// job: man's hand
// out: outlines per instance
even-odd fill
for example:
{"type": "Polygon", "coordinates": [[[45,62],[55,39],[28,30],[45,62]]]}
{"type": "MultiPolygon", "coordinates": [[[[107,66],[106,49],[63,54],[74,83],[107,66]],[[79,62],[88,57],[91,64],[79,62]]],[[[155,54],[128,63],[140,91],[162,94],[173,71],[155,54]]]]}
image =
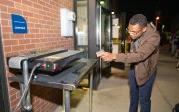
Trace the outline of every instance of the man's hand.
{"type": "Polygon", "coordinates": [[[103,54],[102,53],[106,52],[103,50],[99,50],[101,51],[96,52],[97,57],[99,57],[103,54]]]}
{"type": "Polygon", "coordinates": [[[107,52],[103,52],[99,54],[101,55],[98,57],[102,58],[103,62],[104,61],[110,62],[116,59],[116,54],[114,54],[107,52]]]}

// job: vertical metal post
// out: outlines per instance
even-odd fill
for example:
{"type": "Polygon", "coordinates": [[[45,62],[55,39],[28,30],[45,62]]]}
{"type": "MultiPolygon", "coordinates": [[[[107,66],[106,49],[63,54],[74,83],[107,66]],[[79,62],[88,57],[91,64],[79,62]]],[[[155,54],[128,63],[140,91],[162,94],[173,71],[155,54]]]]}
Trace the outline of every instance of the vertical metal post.
{"type": "MultiPolygon", "coordinates": [[[[27,85],[28,83],[29,78],[28,65],[28,60],[24,60],[22,63],[23,67],[23,74],[24,86],[22,92],[24,92],[25,88],[29,86],[27,85]]],[[[30,91],[29,89],[26,95],[22,101],[23,110],[24,109],[28,111],[32,110],[32,107],[30,97],[30,91]]]]}
{"type": "Polygon", "coordinates": [[[65,89],[63,89],[63,106],[62,104],[63,109],[62,112],[65,112],[65,100],[66,102],[65,95],[65,89]]]}
{"type": "Polygon", "coordinates": [[[88,0],[88,54],[89,58],[94,58],[95,60],[96,56],[97,47],[96,44],[96,32],[97,34],[96,29],[96,15],[97,17],[96,12],[96,0],[88,0]]]}
{"type": "Polygon", "coordinates": [[[2,35],[1,22],[1,8],[0,11],[0,61],[1,59],[0,63],[1,67],[0,65],[0,111],[3,112],[9,112],[10,110],[9,96],[7,82],[6,70],[4,58],[4,53],[3,44],[2,37],[3,39],[2,35]]]}
{"type": "MultiPolygon", "coordinates": [[[[77,29],[76,31],[77,23],[77,16],[76,16],[75,20],[76,19],[74,22],[74,48],[76,51],[77,47],[77,37],[78,39],[77,34],[77,29]]],[[[77,11],[77,0],[73,0],[74,5],[73,3],[73,9],[76,15],[77,15],[78,12],[77,11]]]]}
{"type": "Polygon", "coordinates": [[[99,6],[100,10],[99,8],[99,30],[98,28],[99,34],[99,48],[101,51],[102,47],[102,8],[103,7],[99,6]]]}
{"type": "MultiPolygon", "coordinates": [[[[102,8],[103,7],[99,6],[100,10],[99,15],[99,30],[98,28],[99,32],[99,49],[102,50],[102,30],[101,32],[102,28],[102,8]]],[[[102,74],[102,59],[100,57],[100,74],[99,72],[100,76],[100,80],[101,80],[102,74]]]]}
{"type": "Polygon", "coordinates": [[[93,96],[93,71],[94,73],[93,68],[90,72],[90,84],[89,97],[89,112],[92,112],[92,104],[93,98],[92,100],[93,96]]]}
{"type": "Polygon", "coordinates": [[[108,32],[109,36],[109,51],[112,52],[112,15],[110,13],[109,18],[109,25],[108,23],[109,29],[109,34],[108,32]]]}
{"type": "Polygon", "coordinates": [[[70,91],[65,89],[63,89],[63,112],[70,112],[70,91]]]}

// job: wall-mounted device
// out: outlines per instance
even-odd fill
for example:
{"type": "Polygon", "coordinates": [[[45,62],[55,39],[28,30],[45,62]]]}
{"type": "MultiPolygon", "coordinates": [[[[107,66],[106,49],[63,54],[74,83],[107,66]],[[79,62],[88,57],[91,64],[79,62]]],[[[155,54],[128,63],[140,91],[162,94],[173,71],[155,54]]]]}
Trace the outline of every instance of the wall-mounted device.
{"type": "Polygon", "coordinates": [[[74,12],[70,10],[65,8],[61,8],[60,11],[60,17],[61,23],[60,21],[61,25],[61,36],[73,36],[74,34],[74,22],[76,17],[74,12]]]}

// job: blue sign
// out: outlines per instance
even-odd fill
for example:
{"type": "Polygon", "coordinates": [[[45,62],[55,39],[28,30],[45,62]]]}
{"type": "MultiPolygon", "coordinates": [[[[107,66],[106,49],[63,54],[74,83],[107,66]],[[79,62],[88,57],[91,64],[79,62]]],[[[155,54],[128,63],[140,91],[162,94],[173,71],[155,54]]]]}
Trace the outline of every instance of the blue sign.
{"type": "Polygon", "coordinates": [[[22,34],[23,33],[27,33],[28,31],[27,27],[27,23],[25,19],[23,19],[25,18],[19,15],[13,14],[11,14],[12,24],[13,33],[18,33],[22,34]]]}

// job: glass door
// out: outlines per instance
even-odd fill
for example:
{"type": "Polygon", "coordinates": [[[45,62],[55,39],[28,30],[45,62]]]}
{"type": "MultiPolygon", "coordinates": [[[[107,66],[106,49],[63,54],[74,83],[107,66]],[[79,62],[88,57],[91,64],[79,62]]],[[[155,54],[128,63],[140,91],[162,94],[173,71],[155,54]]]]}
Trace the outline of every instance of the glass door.
{"type": "MultiPolygon", "coordinates": [[[[97,29],[97,37],[96,39],[98,50],[103,50],[107,52],[111,52],[112,50],[112,41],[111,43],[112,39],[111,29],[112,23],[111,25],[112,21],[112,18],[109,10],[105,8],[104,8],[99,4],[101,3],[97,3],[97,27],[96,25],[97,29]]],[[[110,67],[110,63],[103,62],[100,58],[99,62],[100,70],[100,79],[104,74],[106,77],[107,73],[109,76],[111,68],[110,67]]]]}
{"type": "Polygon", "coordinates": [[[88,6],[87,7],[88,0],[77,0],[76,5],[77,20],[76,23],[76,47],[77,49],[81,49],[85,50],[85,54],[87,58],[88,56],[88,14],[87,10],[88,6]]]}
{"type": "MultiPolygon", "coordinates": [[[[99,2],[100,1],[92,0],[76,0],[76,8],[77,18],[75,32],[76,30],[76,48],[85,50],[86,58],[97,58],[96,56],[96,52],[103,49],[104,50],[110,52],[111,52],[111,16],[109,11],[101,6],[99,2]]],[[[96,72],[93,79],[94,84],[94,89],[97,89],[98,85],[100,82],[102,75],[103,70],[107,70],[110,71],[110,69],[106,69],[106,68],[110,68],[110,64],[108,63],[106,63],[99,59],[96,68],[95,72],[96,72]]]]}

